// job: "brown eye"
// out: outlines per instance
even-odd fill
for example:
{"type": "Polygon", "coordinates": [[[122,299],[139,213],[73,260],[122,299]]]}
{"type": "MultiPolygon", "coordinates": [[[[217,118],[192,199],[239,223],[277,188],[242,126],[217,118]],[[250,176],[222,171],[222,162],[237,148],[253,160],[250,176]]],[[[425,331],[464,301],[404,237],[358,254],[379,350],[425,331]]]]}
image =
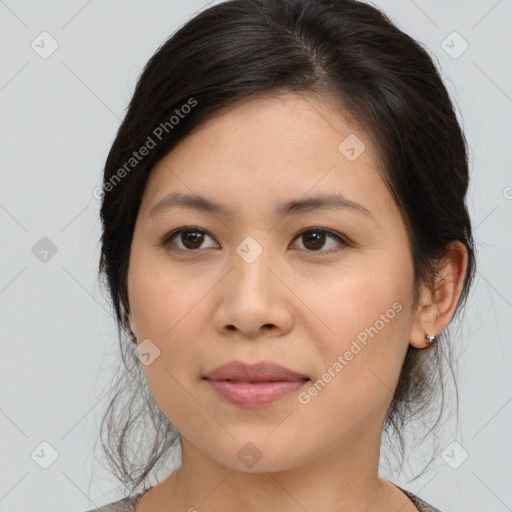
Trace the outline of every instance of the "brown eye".
{"type": "Polygon", "coordinates": [[[197,231],[185,231],[180,233],[180,239],[184,246],[188,248],[195,249],[199,248],[203,242],[204,237],[204,233],[201,233],[197,231]]]}
{"type": "Polygon", "coordinates": [[[325,233],[317,231],[309,231],[311,232],[302,234],[302,239],[301,239],[303,243],[306,248],[314,250],[321,249],[325,243],[326,236],[325,233]]]}
{"type": "Polygon", "coordinates": [[[297,237],[308,252],[317,252],[326,253],[337,252],[349,245],[345,240],[338,235],[322,228],[308,228],[297,235],[297,237]],[[329,239],[337,241],[337,243],[330,243],[331,247],[326,250],[321,250],[329,239]]]}
{"type": "Polygon", "coordinates": [[[206,237],[212,239],[204,230],[197,228],[189,227],[187,228],[181,228],[167,235],[163,243],[165,246],[174,245],[178,250],[191,251],[201,249],[206,237]]]}
{"type": "MultiPolygon", "coordinates": [[[[351,245],[340,236],[328,230],[321,228],[308,228],[299,233],[296,237],[303,245],[303,250],[310,252],[317,252],[323,254],[336,253],[351,245]]],[[[177,229],[168,234],[162,242],[162,245],[172,250],[188,252],[198,251],[202,249],[215,247],[215,245],[205,246],[204,244],[207,239],[213,240],[213,238],[202,229],[191,226],[177,229]]]]}

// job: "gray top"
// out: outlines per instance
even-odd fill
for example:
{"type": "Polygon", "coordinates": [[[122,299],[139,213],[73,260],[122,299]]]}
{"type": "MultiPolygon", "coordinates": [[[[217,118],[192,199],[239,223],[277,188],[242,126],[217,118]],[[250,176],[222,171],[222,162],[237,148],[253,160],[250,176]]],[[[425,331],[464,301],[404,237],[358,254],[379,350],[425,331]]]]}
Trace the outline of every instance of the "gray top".
{"type": "MultiPolygon", "coordinates": [[[[140,497],[147,491],[145,491],[130,497],[124,498],[118,501],[108,504],[96,509],[87,512],[136,512],[137,502],[140,497]]],[[[427,503],[412,493],[398,486],[396,486],[407,495],[416,506],[420,512],[441,512],[440,510],[427,503]]]]}

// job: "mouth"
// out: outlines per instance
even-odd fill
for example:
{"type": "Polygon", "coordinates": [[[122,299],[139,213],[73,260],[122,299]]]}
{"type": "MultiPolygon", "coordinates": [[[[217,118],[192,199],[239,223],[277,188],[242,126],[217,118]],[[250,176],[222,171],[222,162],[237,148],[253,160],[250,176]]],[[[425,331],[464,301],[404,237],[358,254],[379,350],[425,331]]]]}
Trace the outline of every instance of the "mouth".
{"type": "Polygon", "coordinates": [[[284,397],[302,387],[311,378],[271,362],[264,362],[251,365],[235,361],[221,366],[212,371],[204,378],[210,386],[223,400],[244,408],[264,406],[284,397]]]}
{"type": "Polygon", "coordinates": [[[238,361],[232,361],[216,368],[203,377],[211,381],[253,382],[269,382],[300,381],[310,378],[306,375],[295,371],[270,361],[265,361],[253,364],[248,364],[238,361]]]}

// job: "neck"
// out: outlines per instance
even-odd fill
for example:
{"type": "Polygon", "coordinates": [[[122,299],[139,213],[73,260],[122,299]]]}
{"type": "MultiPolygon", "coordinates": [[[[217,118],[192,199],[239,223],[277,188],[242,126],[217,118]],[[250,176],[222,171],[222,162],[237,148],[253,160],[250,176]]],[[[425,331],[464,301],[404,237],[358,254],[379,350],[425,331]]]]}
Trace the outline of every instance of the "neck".
{"type": "Polygon", "coordinates": [[[332,446],[312,460],[285,470],[253,472],[235,470],[220,464],[182,437],[182,465],[159,486],[158,502],[153,501],[153,510],[175,510],[221,512],[233,512],[243,510],[247,512],[273,511],[290,512],[309,510],[329,510],[339,512],[352,511],[392,510],[392,506],[400,503],[402,512],[408,512],[417,508],[410,508],[411,502],[392,484],[378,476],[379,439],[363,448],[356,442],[351,448],[332,446]]]}

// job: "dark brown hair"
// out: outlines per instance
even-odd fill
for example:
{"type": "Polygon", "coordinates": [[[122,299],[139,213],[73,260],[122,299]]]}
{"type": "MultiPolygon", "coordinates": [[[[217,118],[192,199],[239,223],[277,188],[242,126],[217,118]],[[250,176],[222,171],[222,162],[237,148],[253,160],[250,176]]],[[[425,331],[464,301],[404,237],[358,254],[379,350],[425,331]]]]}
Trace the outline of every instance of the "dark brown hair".
{"type": "MultiPolygon", "coordinates": [[[[456,312],[464,305],[475,270],[475,258],[470,220],[465,201],[469,178],[466,141],[445,86],[429,54],[422,45],[397,28],[382,12],[367,4],[353,0],[231,0],[213,6],[196,15],[163,44],[145,66],[106,161],[101,210],[102,227],[100,273],[111,296],[118,332],[124,369],[112,387],[113,396],[101,423],[101,437],[107,460],[119,479],[134,492],[160,466],[179,444],[179,433],[161,412],[147,388],[128,321],[127,274],[133,231],[145,185],[152,168],[197,126],[221,108],[263,92],[305,92],[335,99],[348,120],[363,127],[380,153],[382,175],[406,223],[415,273],[414,300],[417,305],[419,284],[432,281],[451,241],[460,240],[468,253],[468,267],[456,312]],[[140,147],[149,148],[142,157],[140,147]]],[[[398,384],[384,423],[384,433],[398,439],[398,452],[403,466],[405,426],[421,414],[428,433],[440,425],[445,399],[444,365],[454,376],[448,328],[429,350],[419,350],[409,345],[398,384]]]]}

